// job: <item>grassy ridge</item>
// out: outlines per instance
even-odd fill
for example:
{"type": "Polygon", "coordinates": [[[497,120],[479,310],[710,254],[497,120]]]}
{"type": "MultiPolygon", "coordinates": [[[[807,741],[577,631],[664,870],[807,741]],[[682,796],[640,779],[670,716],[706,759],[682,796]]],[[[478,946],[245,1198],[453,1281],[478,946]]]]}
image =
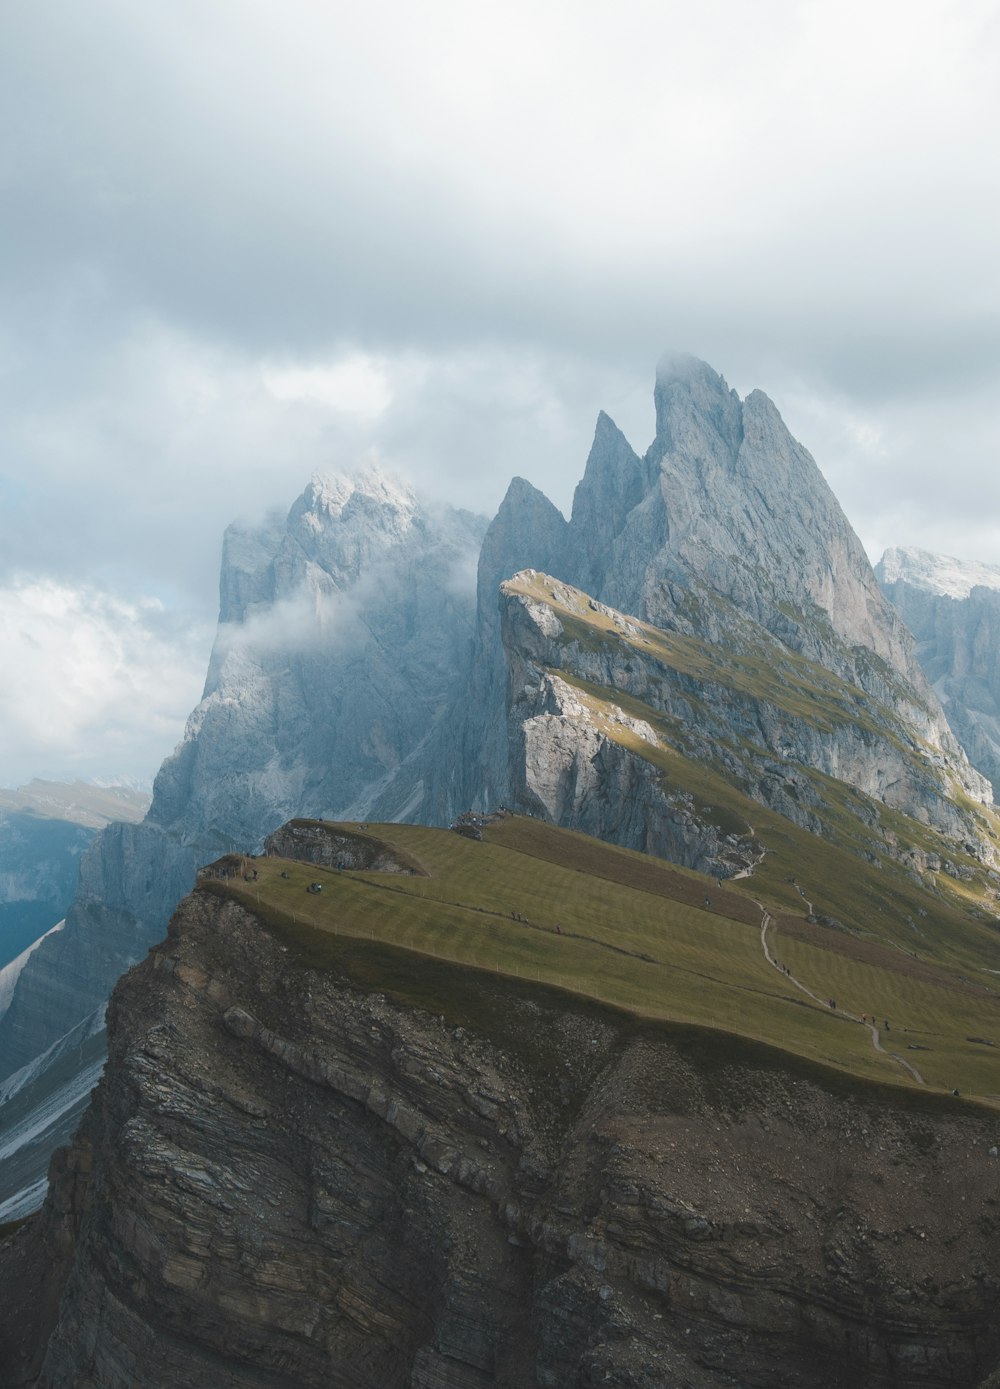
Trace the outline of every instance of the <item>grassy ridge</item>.
{"type": "Polygon", "coordinates": [[[1000,967],[1000,933],[994,923],[993,885],[982,866],[918,822],[869,800],[853,788],[806,767],[795,768],[814,782],[819,798],[815,813],[824,825],[824,834],[813,834],[743,794],[710,766],[687,757],[677,745],[670,724],[640,700],[595,686],[563,670],[559,676],[574,686],[603,734],[662,771],[670,788],[690,793],[700,813],[708,805],[750,825],[769,852],[754,875],[754,891],[776,910],[801,910],[800,886],[819,914],[835,917],[860,934],[886,941],[958,971],[975,974],[1000,967]],[[901,864],[888,856],[876,864],[861,854],[874,843],[871,833],[863,837],[860,810],[878,818],[901,841],[952,857],[972,874],[967,882],[939,873],[933,894],[901,864]],[[614,716],[617,709],[650,723],[660,740],[656,746],[635,735],[614,716]]]}
{"type": "MultiPolygon", "coordinates": [[[[313,967],[357,973],[364,958],[371,964],[366,982],[384,988],[390,976],[397,991],[426,1007],[420,983],[431,960],[457,966],[482,994],[499,975],[524,987],[555,988],[646,1020],[701,1026],[752,1039],[862,1078],[906,1086],[914,1084],[891,1058],[877,1053],[865,1028],[813,1002],[765,961],[761,946],[755,879],[719,890],[713,880],[530,819],[506,816],[479,842],[445,831],[405,825],[371,826],[371,832],[421,865],[427,877],[327,870],[281,858],[256,859],[257,882],[207,880],[208,889],[243,900],[313,967]],[[312,881],[323,882],[322,894],[305,891],[312,881]]],[[[890,1017],[892,1031],[883,1040],[917,1065],[931,1087],[990,1097],[1000,1094],[1000,1059],[983,1041],[1000,1037],[1000,998],[963,980],[957,971],[855,935],[826,932],[787,913],[771,927],[771,950],[822,997],[835,996],[840,1006],[890,1017]],[[911,1041],[928,1050],[908,1051],[911,1041]]]]}

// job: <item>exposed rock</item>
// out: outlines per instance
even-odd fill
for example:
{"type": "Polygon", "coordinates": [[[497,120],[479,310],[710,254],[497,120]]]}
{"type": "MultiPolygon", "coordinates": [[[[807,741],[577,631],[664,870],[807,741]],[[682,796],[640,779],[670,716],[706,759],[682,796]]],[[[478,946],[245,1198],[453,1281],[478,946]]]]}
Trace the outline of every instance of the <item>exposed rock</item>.
{"type": "MultiPolygon", "coordinates": [[[[713,826],[636,756],[571,708],[568,679],[557,685],[559,661],[569,653],[577,671],[642,698],[688,727],[688,752],[722,768],[750,796],[816,830],[821,827],[806,770],[817,769],[946,832],[988,860],[967,801],[989,800],[989,787],[970,769],[914,659],[909,634],[878,588],[858,541],[808,453],[790,437],[772,403],[758,391],[742,402],[708,366],[685,358],[662,366],[656,383],[657,437],[641,459],[603,414],[569,522],[531,485],[517,478],[481,544],[476,614],[466,585],[484,525],[465,513],[424,508],[409,492],[379,475],[313,482],[284,519],[227,533],[220,590],[220,626],[204,694],[179,748],[161,770],[145,824],[108,831],[90,854],[66,928],[40,945],[22,970],[0,1029],[0,1078],[34,1061],[103,1004],[114,977],[161,935],[172,906],[194,881],[197,867],[228,852],[259,849],[267,833],[292,816],[453,823],[463,812],[521,801],[551,817],[718,872],[745,871],[762,851],[749,829],[713,826]],[[738,698],[712,677],[668,678],[645,659],[610,660],[575,643],[544,596],[502,637],[498,586],[526,566],[579,586],[626,631],[640,619],[702,640],[720,661],[803,658],[853,691],[855,726],[830,729],[744,690],[738,698]]],[[[641,718],[627,733],[642,741],[641,718]]]]}
{"type": "MultiPolygon", "coordinates": [[[[657,769],[612,741],[569,679],[595,687],[611,705],[600,715],[655,747],[659,738],[650,726],[614,705],[616,695],[633,697],[669,720],[688,755],[714,763],[756,800],[806,828],[816,828],[816,790],[795,769],[807,767],[858,789],[863,795],[933,825],[958,842],[980,831],[952,794],[957,759],[934,759],[894,704],[856,706],[857,691],[846,685],[823,685],[824,668],[817,666],[810,700],[786,700],[784,683],[747,682],[731,649],[688,671],[666,663],[629,617],[535,571],[527,571],[501,586],[502,631],[509,672],[508,746],[511,778],[505,799],[559,822],[717,874],[720,834],[686,816],[657,769]],[[563,623],[593,611],[610,621],[612,640],[584,624],[566,630],[563,623]],[[668,852],[659,827],[678,822],[678,810],[686,823],[687,849],[670,833],[668,852]],[[614,641],[615,634],[641,637],[638,641],[614,641]]],[[[759,629],[755,660],[781,672],[786,658],[779,643],[759,629]]],[[[802,678],[803,666],[789,667],[787,679],[802,678]]],[[[958,754],[957,772],[968,767],[958,754]]]]}
{"type": "Polygon", "coordinates": [[[267,837],[264,848],[265,854],[271,854],[328,867],[414,875],[423,872],[417,863],[375,837],[364,833],[364,826],[349,832],[319,821],[293,820],[267,837]]]}
{"type": "Polygon", "coordinates": [[[646,1026],[529,985],[459,974],[435,1016],[301,966],[240,906],[200,892],[183,904],[166,942],[119,984],[110,1011],[110,1065],[74,1147],[57,1158],[45,1211],[0,1247],[0,1370],[9,1389],[165,1389],[228,1386],[479,1389],[657,1389],[676,1382],[698,1389],[854,1389],[984,1389],[1000,1355],[995,1127],[989,1115],[955,1101],[857,1084],[848,1091],[835,1076],[800,1064],[791,1072],[774,1052],[691,1029],[646,1026]]]}
{"type": "Polygon", "coordinates": [[[995,786],[1000,786],[1000,568],[964,562],[912,548],[888,549],[875,569],[881,585],[916,638],[918,659],[944,706],[948,720],[972,762],[995,786]]]}
{"type": "MultiPolygon", "coordinates": [[[[197,867],[232,849],[259,849],[267,833],[293,816],[365,815],[355,804],[388,778],[433,728],[464,679],[474,616],[471,569],[485,523],[467,513],[426,509],[406,490],[371,472],[352,479],[314,479],[283,521],[273,520],[255,533],[233,527],[227,532],[220,585],[220,623],[203,699],[189,720],[184,740],[157,776],[149,815],[141,825],[116,824],[101,834],[84,859],[78,891],[63,930],[43,941],[22,969],[0,1027],[0,1079],[34,1063],[104,1003],[117,977],[163,935],[172,909],[193,884],[197,867]]],[[[53,1082],[44,1076],[44,1059],[31,1082],[39,1088],[40,1124],[53,1126],[30,1186],[37,1189],[51,1149],[79,1113],[78,1085],[66,1091],[68,1107],[53,1114],[53,1082]]],[[[21,1192],[27,1174],[0,1156],[0,1204],[21,1192]]],[[[0,1097],[0,1131],[13,1123],[0,1097]]]]}

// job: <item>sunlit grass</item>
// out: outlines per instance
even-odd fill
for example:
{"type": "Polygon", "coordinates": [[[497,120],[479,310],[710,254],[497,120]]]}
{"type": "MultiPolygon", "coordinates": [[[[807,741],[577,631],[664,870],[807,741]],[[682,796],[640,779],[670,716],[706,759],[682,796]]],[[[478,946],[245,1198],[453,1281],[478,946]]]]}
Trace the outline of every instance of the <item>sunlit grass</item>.
{"type": "MultiPolygon", "coordinates": [[[[760,942],[760,911],[752,898],[765,884],[754,880],[720,889],[712,879],[522,817],[505,817],[480,842],[443,830],[401,825],[370,826],[370,832],[418,862],[428,876],[327,870],[280,858],[256,859],[257,881],[206,882],[209,889],[242,899],[314,967],[336,970],[370,949],[374,963],[387,946],[416,960],[436,959],[488,977],[559,989],[647,1020],[700,1025],[768,1044],[863,1078],[908,1086],[915,1084],[891,1058],[877,1053],[865,1028],[812,1001],[765,961],[760,942]],[[319,895],[305,891],[313,880],[324,884],[319,895]]],[[[834,996],[841,1010],[890,1017],[891,1030],[884,1042],[918,1067],[930,1087],[986,1097],[1000,1094],[1000,1061],[991,1048],[967,1038],[1000,1039],[1000,1003],[997,996],[962,980],[958,972],[842,932],[828,948],[819,929],[788,916],[771,927],[770,947],[822,1000],[834,996]],[[910,1052],[910,1041],[930,1049],[910,1052]]],[[[405,994],[406,970],[396,964],[392,975],[405,994]]],[[[378,968],[374,965],[368,981],[378,986],[378,968]]]]}

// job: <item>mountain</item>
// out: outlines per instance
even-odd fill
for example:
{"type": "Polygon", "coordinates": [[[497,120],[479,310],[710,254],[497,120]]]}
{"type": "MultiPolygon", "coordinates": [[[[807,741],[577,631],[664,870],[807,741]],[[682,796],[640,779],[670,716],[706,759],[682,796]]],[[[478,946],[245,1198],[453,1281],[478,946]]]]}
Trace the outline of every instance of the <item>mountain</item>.
{"type": "Polygon", "coordinates": [[[191,715],[183,741],[157,775],[151,807],[141,824],[113,823],[83,856],[77,894],[61,931],[46,938],[23,966],[0,1024],[0,1219],[14,1217],[36,1201],[50,1151],[73,1132],[92,1076],[94,1041],[78,1073],[66,1073],[78,1032],[100,1038],[105,1003],[116,979],[162,937],[174,906],[193,885],[197,866],[231,847],[254,848],[290,814],[362,814],[356,805],[428,736],[449,706],[457,676],[467,665],[473,627],[472,569],[486,523],[467,513],[427,506],[374,470],[352,478],[314,479],[284,517],[253,531],[232,527],[225,536],[220,584],[220,622],[202,701],[191,715]],[[34,1160],[26,1166],[23,1135],[29,1135],[34,1160]]]}
{"type": "Polygon", "coordinates": [[[425,504],[380,475],[312,482],[285,518],[225,538],[219,628],[204,695],[140,825],[110,825],[88,851],[68,921],[30,955],[0,1023],[1,1221],[24,1215],[42,1199],[44,1157],[70,1130],[101,1067],[105,997],[127,964],[110,1009],[110,1064],[74,1145],[56,1159],[44,1211],[0,1245],[9,1308],[0,1317],[0,1363],[14,1385],[325,1384],[471,1389],[520,1385],[772,1385],[996,1386],[1000,1372],[993,1228],[1000,825],[987,781],[970,766],[918,661],[913,642],[815,464],[759,391],[741,401],[705,363],[677,358],[656,376],[656,439],[641,458],[603,414],[569,520],[527,481],[515,478],[493,523],[425,504]]]}
{"type": "Polygon", "coordinates": [[[80,857],[98,830],[114,819],[141,819],[150,801],[144,792],[117,786],[104,787],[78,781],[70,784],[36,779],[24,787],[0,790],[0,969],[4,968],[65,916],[77,885],[80,857]]]}
{"type": "Polygon", "coordinates": [[[889,548],[875,568],[880,584],[917,640],[917,654],[928,680],[932,683],[972,764],[996,787],[1000,786],[1000,568],[938,555],[914,548],[889,548]]]}
{"type": "Polygon", "coordinates": [[[988,783],[970,767],[917,663],[910,634],[879,588],[861,547],[819,470],[761,391],[741,400],[706,364],[685,357],[662,364],[655,383],[656,439],[641,458],[602,414],[569,521],[528,481],[515,479],[490,527],[469,514],[430,507],[381,475],[313,481],[285,518],[226,533],[220,589],[220,623],[203,699],[155,783],[153,803],[142,825],[110,827],[84,859],[80,891],[63,930],[43,941],[24,967],[0,1027],[0,1123],[35,1136],[31,1171],[16,1135],[0,1153],[0,1219],[37,1202],[45,1149],[68,1131],[114,979],[162,936],[172,909],[193,883],[197,866],[231,850],[257,850],[268,832],[291,816],[447,824],[465,813],[507,804],[724,878],[766,872],[780,900],[796,870],[822,873],[810,886],[831,918],[865,930],[861,884],[903,923],[955,908],[993,923],[997,830],[988,783]],[[68,1063],[81,1033],[90,1048],[76,1073],[68,1063]],[[848,856],[830,860],[824,842],[848,856]],[[5,1113],[4,1092],[21,1107],[5,1113]]]}
{"type": "MultiPolygon", "coordinates": [[[[642,458],[636,455],[611,420],[602,413],[568,524],[542,494],[521,479],[515,480],[484,539],[479,568],[477,637],[472,672],[446,728],[448,740],[415,766],[402,766],[393,786],[372,804],[371,815],[401,819],[399,807],[418,805],[417,818],[441,824],[464,809],[514,803],[524,778],[518,733],[508,727],[508,689],[516,704],[523,664],[510,641],[503,650],[500,582],[529,567],[586,595],[588,600],[701,645],[701,668],[716,677],[709,701],[715,712],[713,735],[701,739],[711,759],[737,736],[745,746],[721,759],[738,760],[759,794],[777,793],[790,765],[812,767],[892,805],[906,806],[955,838],[980,840],[983,830],[961,810],[961,802],[989,803],[990,787],[968,764],[918,663],[911,637],[895,608],[882,594],[862,547],[811,456],[790,436],[773,404],[758,390],[741,402],[716,372],[692,358],[661,364],[655,387],[657,437],[642,458]],[[833,691],[840,708],[834,738],[822,710],[833,691]],[[805,690],[794,706],[781,690],[784,673],[805,690]]],[[[680,716],[691,737],[697,737],[706,690],[690,689],[680,716]]],[[[630,844],[623,824],[600,831],[630,844]]]]}
{"type": "MultiPolygon", "coordinates": [[[[343,1386],[353,1389],[655,1389],[679,1383],[698,1389],[993,1389],[999,1367],[996,1107],[949,1094],[995,1087],[995,1065],[982,1033],[995,1029],[997,994],[967,976],[989,933],[949,907],[914,962],[905,926],[872,918],[869,936],[805,921],[804,908],[771,904],[771,881],[714,881],[525,817],[499,814],[448,830],[294,822],[272,838],[247,883],[233,854],[204,871],[161,944],[117,986],[109,1013],[110,1063],[78,1136],[53,1164],[53,1189],[42,1214],[0,1243],[0,1370],[9,1389],[343,1386]],[[874,996],[893,1018],[867,1022],[874,996]]],[[[801,854],[815,835],[794,833],[801,854]]]]}

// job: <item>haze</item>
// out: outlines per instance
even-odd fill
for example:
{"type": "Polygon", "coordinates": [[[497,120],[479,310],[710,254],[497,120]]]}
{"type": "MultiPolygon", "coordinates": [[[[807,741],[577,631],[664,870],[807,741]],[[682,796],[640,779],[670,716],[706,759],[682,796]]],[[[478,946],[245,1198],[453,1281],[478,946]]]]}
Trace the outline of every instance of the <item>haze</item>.
{"type": "Polygon", "coordinates": [[[313,473],[377,463],[434,495],[490,514],[517,472],[567,508],[602,407],[642,450],[652,437],[652,370],[666,348],[708,359],[741,393],[763,387],[822,467],[874,560],[888,544],[914,544],[966,558],[1000,563],[996,382],[1000,364],[999,15],[997,4],[630,3],[384,4],[179,0],[163,7],[116,0],[13,0],[0,21],[0,175],[3,187],[0,341],[0,785],[39,775],[152,775],[200,693],[215,614],[218,553],[224,525],[289,505],[313,473]]]}

